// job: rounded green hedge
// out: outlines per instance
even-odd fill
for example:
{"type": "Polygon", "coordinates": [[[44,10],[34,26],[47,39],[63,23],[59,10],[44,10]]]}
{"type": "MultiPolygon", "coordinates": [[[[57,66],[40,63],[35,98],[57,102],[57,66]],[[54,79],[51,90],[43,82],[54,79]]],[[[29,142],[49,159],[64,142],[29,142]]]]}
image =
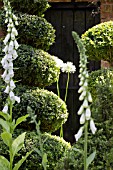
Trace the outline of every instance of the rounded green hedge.
{"type": "MultiPolygon", "coordinates": [[[[45,133],[47,134],[42,134],[41,138],[44,143],[43,150],[44,148],[44,151],[47,155],[48,162],[47,163],[47,169],[52,170],[53,170],[56,165],[57,161],[61,158],[68,149],[70,149],[70,144],[61,138],[57,136],[55,136],[45,133]]],[[[26,135],[25,139],[24,146],[19,152],[15,158],[14,163],[18,162],[21,157],[33,149],[34,150],[35,148],[40,149],[39,143],[39,139],[37,134],[35,133],[37,132],[27,132],[26,135]]],[[[27,170],[32,170],[30,169],[37,170],[43,170],[43,168],[41,164],[42,159],[41,158],[37,152],[33,151],[32,153],[22,165],[20,169],[27,170]]],[[[4,155],[4,156],[8,157],[8,154],[6,145],[0,140],[0,155],[4,155]]],[[[17,130],[16,134],[14,136],[15,138],[17,135],[17,134],[21,134],[23,130],[17,130]]]]}
{"type": "MultiPolygon", "coordinates": [[[[13,115],[15,119],[16,119],[21,116],[26,115],[28,112],[28,105],[32,111],[32,113],[36,115],[37,117],[37,121],[41,120],[41,125],[40,127],[42,132],[53,132],[60,128],[63,123],[65,123],[68,117],[68,114],[67,107],[64,101],[61,99],[55,94],[54,93],[47,90],[41,89],[36,88],[32,90],[29,89],[25,86],[17,86],[15,90],[15,94],[21,98],[20,103],[15,103],[15,107],[13,109],[13,115]]],[[[33,130],[34,130],[35,126],[33,123],[30,123],[31,119],[30,116],[28,120],[27,118],[27,122],[23,122],[20,126],[21,127],[28,130],[28,129],[33,130]]],[[[2,86],[2,88],[0,90],[1,91],[0,96],[0,108],[2,111],[3,105],[6,99],[6,95],[3,93],[4,89],[2,86]]]]}
{"type": "Polygon", "coordinates": [[[26,13],[33,15],[43,16],[41,15],[48,9],[49,5],[47,0],[23,0],[25,1],[21,0],[16,1],[18,0],[10,0],[11,6],[12,6],[14,10],[21,12],[26,13]]]}
{"type": "Polygon", "coordinates": [[[100,70],[91,72],[89,78],[89,89],[92,95],[93,101],[93,103],[91,105],[92,116],[95,120],[97,122],[102,122],[106,120],[109,120],[109,118],[113,118],[113,70],[109,69],[102,69],[100,70]]]}
{"type": "MultiPolygon", "coordinates": [[[[38,50],[30,46],[28,46],[23,44],[17,49],[18,57],[15,61],[14,59],[14,68],[18,68],[14,70],[15,74],[14,78],[17,82],[18,81],[23,84],[31,86],[43,87],[48,86],[57,81],[59,77],[60,72],[60,68],[57,65],[53,56],[48,53],[43,51],[44,50],[38,49],[38,50]]],[[[0,46],[0,62],[5,53],[2,53],[2,49],[0,46]]]]}
{"type": "MultiPolygon", "coordinates": [[[[19,25],[17,26],[18,36],[18,40],[19,44],[23,44],[30,45],[39,49],[43,49],[43,50],[47,51],[52,44],[54,43],[55,37],[55,30],[54,30],[52,25],[44,18],[33,15],[18,13],[16,11],[16,15],[18,18],[19,25]]],[[[5,15],[4,10],[0,10],[0,25],[4,31],[8,28],[6,28],[5,19],[5,15]]]]}
{"type": "Polygon", "coordinates": [[[107,61],[111,63],[112,61],[113,63],[113,21],[107,21],[109,22],[105,22],[97,25],[89,29],[82,35],[82,39],[84,44],[86,48],[86,53],[89,57],[89,59],[94,60],[100,60],[102,59],[107,61]]]}

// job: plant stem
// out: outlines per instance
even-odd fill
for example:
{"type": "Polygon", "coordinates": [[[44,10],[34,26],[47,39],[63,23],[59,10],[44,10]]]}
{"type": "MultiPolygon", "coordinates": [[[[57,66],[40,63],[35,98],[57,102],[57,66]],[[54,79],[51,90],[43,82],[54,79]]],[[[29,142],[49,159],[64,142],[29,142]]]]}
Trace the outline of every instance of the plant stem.
{"type": "Polygon", "coordinates": [[[60,93],[59,86],[59,79],[58,77],[57,84],[57,92],[59,97],[60,97],[60,93]]]}
{"type": "Polygon", "coordinates": [[[68,72],[67,82],[66,85],[66,89],[64,101],[66,102],[67,98],[67,94],[69,82],[69,77],[70,73],[68,72]]]}
{"type": "Polygon", "coordinates": [[[88,121],[86,121],[85,126],[85,130],[84,139],[85,137],[84,144],[84,170],[88,170],[87,167],[87,148],[88,134],[88,121]]]}

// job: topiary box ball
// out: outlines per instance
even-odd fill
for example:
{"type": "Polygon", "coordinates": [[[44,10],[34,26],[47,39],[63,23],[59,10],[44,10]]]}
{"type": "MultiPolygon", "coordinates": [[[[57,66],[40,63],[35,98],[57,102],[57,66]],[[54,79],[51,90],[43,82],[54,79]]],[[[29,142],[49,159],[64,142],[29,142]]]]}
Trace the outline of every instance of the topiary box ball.
{"type": "MultiPolygon", "coordinates": [[[[44,141],[43,150],[45,154],[46,152],[48,161],[47,164],[47,169],[50,170],[54,170],[54,168],[59,159],[64,155],[67,150],[71,148],[71,145],[62,138],[58,137],[59,136],[55,136],[46,133],[41,135],[42,144],[44,141]]],[[[24,146],[19,152],[16,156],[14,162],[17,163],[25,154],[33,149],[34,150],[35,148],[39,150],[40,150],[39,140],[39,136],[35,133],[37,132],[27,132],[25,137],[24,146]]],[[[20,168],[22,170],[43,170],[43,167],[41,163],[42,163],[42,159],[39,154],[35,151],[32,152],[32,153],[22,165],[20,168]]],[[[5,156],[8,157],[8,153],[6,147],[6,146],[0,138],[0,154],[5,156]]],[[[23,130],[16,130],[14,137],[14,138],[18,136],[17,135],[21,134],[23,130]]]]}
{"type": "Polygon", "coordinates": [[[105,22],[97,25],[89,29],[83,34],[82,35],[82,39],[86,49],[86,53],[89,57],[89,59],[94,60],[105,60],[111,63],[112,61],[113,63],[113,21],[107,21],[109,22],[105,22]]]}
{"type": "MultiPolygon", "coordinates": [[[[37,15],[31,15],[24,13],[26,14],[20,13],[15,11],[15,15],[17,16],[19,25],[17,26],[18,36],[18,43],[21,44],[25,44],[30,45],[39,49],[42,49],[46,51],[49,50],[50,46],[54,43],[55,37],[55,31],[53,27],[45,18],[36,16],[37,15]]],[[[2,29],[2,30],[6,32],[7,28],[7,25],[5,23],[5,14],[4,10],[0,10],[0,25],[2,29]]]]}
{"type": "MultiPolygon", "coordinates": [[[[42,51],[44,50],[38,49],[38,50],[30,46],[24,45],[20,45],[20,46],[17,51],[18,56],[16,60],[14,60],[15,76],[14,77],[16,81],[18,81],[24,85],[35,86],[41,87],[50,86],[51,84],[56,82],[59,78],[60,71],[60,67],[57,66],[55,59],[55,57],[46,52],[42,51]]],[[[1,61],[4,55],[4,53],[2,53],[2,50],[3,48],[0,48],[0,53],[1,53],[0,57],[0,61],[1,61]]],[[[0,63],[0,67],[2,70],[2,66],[0,63]]],[[[1,46],[3,47],[3,45],[1,46]]]]}
{"type": "Polygon", "coordinates": [[[26,13],[34,15],[42,16],[43,13],[48,9],[49,5],[47,0],[26,0],[28,1],[24,0],[25,1],[21,0],[17,0],[19,1],[14,0],[10,0],[11,6],[12,6],[14,10],[16,10],[20,12],[26,13]]]}
{"type": "MultiPolygon", "coordinates": [[[[53,132],[59,129],[63,123],[64,124],[67,121],[68,115],[67,107],[64,101],[61,99],[55,94],[54,93],[47,90],[41,89],[37,89],[33,90],[27,90],[26,92],[19,94],[18,92],[18,97],[19,95],[21,99],[20,104],[15,103],[15,106],[13,110],[15,114],[14,113],[14,118],[16,119],[21,116],[26,115],[26,113],[29,113],[29,109],[27,108],[30,108],[30,112],[32,115],[32,116],[36,115],[37,117],[37,121],[41,120],[41,125],[40,127],[42,132],[53,132]]],[[[30,123],[31,119],[29,119],[31,118],[27,119],[27,122],[23,122],[21,125],[23,128],[32,130],[35,129],[35,125],[30,123]]]]}

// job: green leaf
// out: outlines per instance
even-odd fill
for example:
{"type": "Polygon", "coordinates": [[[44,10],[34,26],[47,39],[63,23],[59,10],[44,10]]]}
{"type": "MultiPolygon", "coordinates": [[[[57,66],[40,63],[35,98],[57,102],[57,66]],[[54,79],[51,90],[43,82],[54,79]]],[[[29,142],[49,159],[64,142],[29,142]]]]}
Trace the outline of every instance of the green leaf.
{"type": "Polygon", "coordinates": [[[0,170],[9,170],[10,168],[10,164],[8,160],[3,156],[0,155],[0,170]]]}
{"type": "Polygon", "coordinates": [[[42,154],[40,150],[36,148],[33,149],[38,153],[41,158],[42,156],[42,154]]]}
{"type": "Polygon", "coordinates": [[[14,130],[15,129],[17,125],[18,125],[22,122],[26,120],[26,119],[29,115],[28,114],[24,116],[18,118],[16,122],[15,126],[14,130]]]}
{"type": "Polygon", "coordinates": [[[0,110],[0,114],[3,118],[4,117],[5,120],[9,120],[10,119],[10,115],[2,112],[0,110]]]}
{"type": "Polygon", "coordinates": [[[12,148],[13,158],[17,152],[23,147],[25,136],[26,132],[23,133],[16,138],[13,142],[12,144],[12,148]]]}
{"type": "Polygon", "coordinates": [[[7,146],[10,146],[11,145],[12,137],[11,133],[4,131],[6,132],[1,133],[1,136],[4,142],[7,146]]]}
{"type": "Polygon", "coordinates": [[[87,159],[87,168],[89,166],[94,159],[96,154],[96,152],[95,150],[92,154],[91,153],[87,159]]]}
{"type": "Polygon", "coordinates": [[[25,153],[27,154],[23,157],[22,158],[22,159],[18,161],[17,165],[16,163],[13,169],[14,170],[18,170],[22,164],[33,151],[32,149],[32,151],[25,153]]]}
{"type": "Polygon", "coordinates": [[[4,129],[8,132],[10,132],[10,127],[8,122],[0,118],[0,124],[2,127],[4,129]]]}
{"type": "Polygon", "coordinates": [[[42,163],[43,167],[47,168],[46,167],[48,161],[47,158],[47,154],[45,152],[42,158],[42,163]]]}
{"type": "Polygon", "coordinates": [[[72,148],[73,150],[78,152],[82,154],[83,156],[83,150],[81,150],[77,148],[73,147],[75,148],[72,148]]]}

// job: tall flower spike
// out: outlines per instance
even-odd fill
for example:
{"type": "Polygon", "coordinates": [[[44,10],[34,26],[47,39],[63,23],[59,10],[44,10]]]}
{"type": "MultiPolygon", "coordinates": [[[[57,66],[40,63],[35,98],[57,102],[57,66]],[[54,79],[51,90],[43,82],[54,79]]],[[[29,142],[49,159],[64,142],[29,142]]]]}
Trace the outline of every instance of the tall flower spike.
{"type": "MultiPolygon", "coordinates": [[[[78,91],[78,93],[82,93],[81,94],[79,98],[80,101],[84,101],[83,102],[78,112],[78,115],[81,115],[80,120],[80,124],[85,124],[86,121],[90,121],[90,128],[93,134],[95,133],[97,129],[96,128],[94,122],[91,117],[91,112],[89,104],[90,102],[91,104],[92,100],[91,94],[88,89],[88,79],[89,75],[87,69],[87,62],[88,64],[87,58],[88,58],[85,53],[86,51],[83,44],[81,39],[79,37],[74,31],[72,34],[75,41],[76,41],[78,48],[78,49],[80,53],[80,65],[79,63],[80,68],[79,72],[80,72],[79,76],[80,80],[80,84],[79,82],[80,87],[78,91]]],[[[82,131],[80,127],[80,132],[79,130],[76,136],[75,134],[76,141],[81,137],[82,131]],[[79,134],[81,135],[78,135],[79,134]]]]}
{"type": "MultiPolygon", "coordinates": [[[[5,82],[6,84],[6,88],[4,92],[8,94],[9,96],[10,102],[11,100],[13,104],[15,101],[20,102],[20,98],[19,97],[14,95],[13,89],[16,87],[14,82],[13,79],[14,74],[13,67],[13,60],[17,58],[18,55],[17,54],[16,50],[19,46],[17,40],[16,42],[16,37],[18,34],[18,33],[15,26],[17,21],[17,17],[13,14],[11,9],[10,2],[8,0],[4,0],[4,8],[6,12],[6,18],[5,23],[7,23],[7,34],[3,42],[5,46],[3,50],[3,51],[5,54],[1,62],[3,68],[5,69],[3,74],[1,76],[5,82]]],[[[6,113],[8,112],[8,104],[6,104],[3,109],[3,112],[6,113]]]]}

